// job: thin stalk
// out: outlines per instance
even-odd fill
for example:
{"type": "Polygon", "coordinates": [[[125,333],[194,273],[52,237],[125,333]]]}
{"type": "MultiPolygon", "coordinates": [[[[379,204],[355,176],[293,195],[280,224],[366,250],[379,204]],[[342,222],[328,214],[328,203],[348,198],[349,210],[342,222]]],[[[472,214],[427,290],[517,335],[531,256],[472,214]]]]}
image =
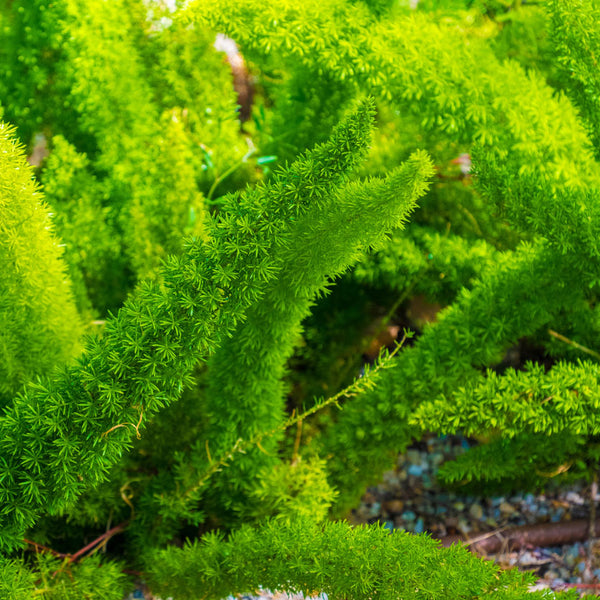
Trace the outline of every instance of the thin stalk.
{"type": "Polygon", "coordinates": [[[358,378],[351,384],[333,396],[320,402],[316,402],[311,408],[297,415],[293,413],[289,418],[276,428],[265,432],[259,432],[248,440],[238,439],[233,446],[218,459],[213,461],[210,466],[195,484],[187,489],[183,494],[184,499],[200,490],[214,473],[218,472],[232,460],[236,454],[245,452],[255,446],[260,446],[260,442],[266,437],[270,437],[304,420],[324,408],[333,404],[341,408],[338,401],[344,397],[352,397],[362,389],[370,385],[372,379],[378,372],[387,367],[407,339],[407,332],[391,353],[386,355],[382,354],[374,366],[366,370],[364,375],[358,378]]]}
{"type": "Polygon", "coordinates": [[[549,329],[548,333],[552,336],[594,357],[600,361],[600,353],[599,353],[580,344],[553,330],[549,329]]]}

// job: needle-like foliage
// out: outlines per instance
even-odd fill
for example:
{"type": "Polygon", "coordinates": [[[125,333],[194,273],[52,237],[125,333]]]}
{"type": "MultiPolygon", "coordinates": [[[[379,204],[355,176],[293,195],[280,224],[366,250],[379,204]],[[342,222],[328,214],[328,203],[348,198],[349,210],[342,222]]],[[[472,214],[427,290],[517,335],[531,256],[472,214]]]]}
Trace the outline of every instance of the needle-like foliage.
{"type": "Polygon", "coordinates": [[[431,538],[328,520],[346,514],[413,440],[427,434],[463,432],[482,443],[440,470],[440,480],[491,489],[544,484],[550,477],[594,477],[599,458],[597,410],[600,319],[600,181],[596,58],[600,29],[597,2],[314,0],[172,0],[0,0],[0,117],[0,167],[0,549],[0,596],[10,598],[123,598],[135,583],[174,600],[252,593],[262,586],[342,598],[546,598],[547,593],[527,591],[531,578],[499,569],[457,547],[443,549],[431,538]]]}

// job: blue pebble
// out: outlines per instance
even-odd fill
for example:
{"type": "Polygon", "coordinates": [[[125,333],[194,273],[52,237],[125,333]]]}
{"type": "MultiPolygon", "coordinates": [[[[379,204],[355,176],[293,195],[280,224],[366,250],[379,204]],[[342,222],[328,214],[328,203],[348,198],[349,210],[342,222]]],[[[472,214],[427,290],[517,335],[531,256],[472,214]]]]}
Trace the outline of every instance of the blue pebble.
{"type": "Polygon", "coordinates": [[[417,534],[423,533],[424,529],[424,522],[422,518],[419,518],[416,522],[414,529],[414,532],[417,534]]]}
{"type": "Polygon", "coordinates": [[[410,465],[408,468],[408,474],[411,475],[416,476],[418,477],[422,475],[423,471],[422,467],[419,465],[410,465]]]}
{"type": "Polygon", "coordinates": [[[437,506],[435,510],[435,514],[440,515],[440,514],[444,514],[448,512],[448,508],[445,506],[437,506]]]}
{"type": "Polygon", "coordinates": [[[136,589],[133,593],[133,598],[136,599],[144,599],[144,595],[142,591],[138,589],[136,589]]]}
{"type": "Polygon", "coordinates": [[[414,521],[416,518],[416,514],[412,511],[405,511],[405,512],[401,514],[401,518],[406,521],[414,521]]]}
{"type": "Polygon", "coordinates": [[[564,509],[561,507],[559,507],[556,512],[552,514],[550,518],[551,522],[559,522],[561,519],[564,513],[564,509]]]}
{"type": "Polygon", "coordinates": [[[383,528],[387,529],[390,533],[394,530],[394,526],[393,522],[389,521],[385,521],[383,524],[383,528]]]}
{"type": "Polygon", "coordinates": [[[461,442],[461,446],[466,450],[468,450],[470,448],[470,444],[469,443],[466,439],[462,439],[461,442]]]}

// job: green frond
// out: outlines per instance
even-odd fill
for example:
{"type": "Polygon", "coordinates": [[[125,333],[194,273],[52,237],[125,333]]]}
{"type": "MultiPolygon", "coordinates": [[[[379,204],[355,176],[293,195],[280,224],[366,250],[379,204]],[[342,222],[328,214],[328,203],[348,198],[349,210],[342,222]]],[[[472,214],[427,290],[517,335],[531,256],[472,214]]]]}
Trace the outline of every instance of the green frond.
{"type": "Polygon", "coordinates": [[[365,600],[374,596],[383,598],[430,599],[449,597],[460,599],[488,598],[497,592],[507,599],[526,598],[529,576],[512,572],[499,573],[493,563],[480,560],[460,546],[442,550],[435,540],[398,531],[391,533],[378,526],[351,527],[344,523],[328,522],[320,526],[309,520],[298,519],[288,524],[269,520],[257,529],[244,525],[226,540],[213,533],[181,549],[171,548],[146,557],[152,583],[161,593],[185,600],[199,597],[219,598],[236,593],[251,592],[259,587],[311,594],[318,590],[333,598],[351,597],[365,600]]]}
{"type": "Polygon", "coordinates": [[[80,350],[80,338],[84,330],[75,305],[63,257],[64,245],[54,236],[52,215],[33,177],[33,172],[27,162],[22,148],[16,139],[14,129],[0,121],[0,259],[2,275],[0,279],[0,406],[5,405],[22,386],[36,377],[50,374],[59,366],[71,362],[80,350]]]}

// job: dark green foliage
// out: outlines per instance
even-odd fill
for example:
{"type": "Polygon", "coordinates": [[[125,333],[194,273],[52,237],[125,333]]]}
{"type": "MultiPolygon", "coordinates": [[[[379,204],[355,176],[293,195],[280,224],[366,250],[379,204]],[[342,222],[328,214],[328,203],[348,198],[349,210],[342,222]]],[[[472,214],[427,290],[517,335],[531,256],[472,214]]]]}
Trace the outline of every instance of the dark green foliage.
{"type": "Polygon", "coordinates": [[[37,554],[34,566],[31,570],[20,561],[0,561],[0,596],[5,600],[28,600],[39,597],[50,600],[117,600],[122,600],[130,584],[127,576],[122,573],[120,565],[100,560],[97,554],[75,564],[49,555],[37,554]]]}
{"type": "Polygon", "coordinates": [[[442,481],[449,484],[459,484],[464,491],[470,489],[478,491],[495,491],[540,489],[547,485],[550,479],[580,478],[589,474],[598,460],[598,444],[587,445],[583,438],[564,433],[558,436],[551,436],[545,434],[523,434],[511,439],[501,437],[497,434],[487,443],[473,448],[458,458],[443,464],[438,474],[442,481]],[[575,462],[589,456],[590,460],[588,465],[583,463],[576,466],[575,462]]]}

